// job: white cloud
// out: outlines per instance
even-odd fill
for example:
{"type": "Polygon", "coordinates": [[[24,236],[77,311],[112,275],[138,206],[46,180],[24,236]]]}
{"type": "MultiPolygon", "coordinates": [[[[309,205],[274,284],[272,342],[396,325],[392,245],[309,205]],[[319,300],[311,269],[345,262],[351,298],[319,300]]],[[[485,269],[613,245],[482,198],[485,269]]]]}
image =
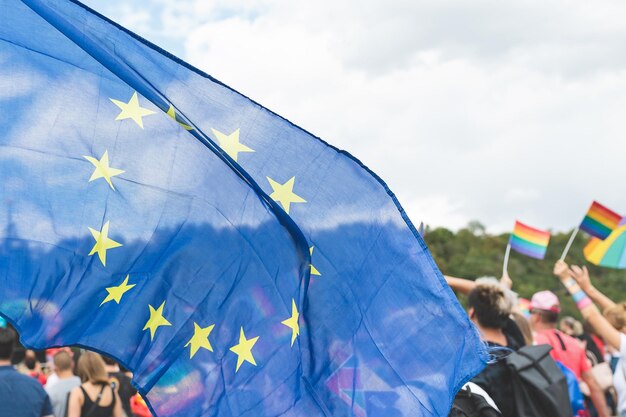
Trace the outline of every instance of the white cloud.
{"type": "Polygon", "coordinates": [[[626,3],[610,0],[595,2],[553,0],[511,1],[481,0],[470,3],[454,0],[428,1],[391,0],[296,3],[283,0],[206,2],[202,0],[172,2],[156,1],[129,3],[110,17],[125,22],[135,9],[151,15],[147,37],[174,46],[174,53],[333,144],[354,154],[387,181],[414,221],[456,228],[471,219],[478,219],[494,231],[507,230],[516,218],[529,218],[539,226],[562,230],[574,226],[594,198],[626,214],[626,195],[617,192],[623,171],[626,94],[626,60],[621,52],[626,36],[626,3]]]}

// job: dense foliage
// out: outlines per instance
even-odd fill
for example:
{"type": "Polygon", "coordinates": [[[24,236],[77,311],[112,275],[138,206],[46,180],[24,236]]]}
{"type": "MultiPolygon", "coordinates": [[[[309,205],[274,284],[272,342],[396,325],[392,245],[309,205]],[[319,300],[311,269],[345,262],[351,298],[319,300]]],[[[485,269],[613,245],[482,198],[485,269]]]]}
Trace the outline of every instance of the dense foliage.
{"type": "MultiPolygon", "coordinates": [[[[443,274],[473,279],[483,276],[501,276],[503,260],[509,234],[495,235],[486,234],[484,226],[477,222],[471,222],[467,227],[455,233],[442,227],[426,231],[425,239],[436,262],[443,274]]],[[[530,298],[535,292],[549,288],[558,295],[562,302],[563,314],[579,316],[576,307],[560,283],[552,274],[554,264],[561,254],[570,236],[570,233],[557,233],[552,235],[545,259],[536,260],[511,251],[508,270],[513,282],[513,288],[521,297],[530,298]]],[[[589,237],[580,231],[566,259],[569,264],[588,265],[592,280],[597,287],[615,301],[626,301],[626,270],[617,270],[595,267],[584,260],[583,249],[589,237]]]]}

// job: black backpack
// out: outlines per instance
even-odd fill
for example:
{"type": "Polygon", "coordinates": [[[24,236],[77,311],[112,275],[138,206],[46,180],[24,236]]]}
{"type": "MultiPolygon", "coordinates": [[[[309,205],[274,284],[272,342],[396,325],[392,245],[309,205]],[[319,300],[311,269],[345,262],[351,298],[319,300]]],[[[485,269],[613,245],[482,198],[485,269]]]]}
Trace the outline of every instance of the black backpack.
{"type": "Polygon", "coordinates": [[[573,413],[571,408],[566,377],[549,354],[552,349],[549,345],[539,345],[537,346],[526,346],[513,353],[506,358],[507,365],[511,371],[511,382],[513,387],[515,407],[519,417],[572,417],[573,413]]]}
{"type": "Polygon", "coordinates": [[[501,414],[488,404],[484,397],[478,394],[472,393],[471,388],[467,386],[458,391],[454,399],[452,407],[448,417],[500,417],[501,414]]]}

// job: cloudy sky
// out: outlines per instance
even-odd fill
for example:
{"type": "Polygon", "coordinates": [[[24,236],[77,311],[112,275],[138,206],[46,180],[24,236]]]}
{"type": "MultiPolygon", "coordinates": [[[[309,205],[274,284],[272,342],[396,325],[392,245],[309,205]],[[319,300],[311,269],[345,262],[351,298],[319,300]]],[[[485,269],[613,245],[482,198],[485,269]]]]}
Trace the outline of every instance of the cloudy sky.
{"type": "Polygon", "coordinates": [[[580,221],[593,198],[626,215],[626,193],[623,189],[626,169],[626,5],[623,1],[541,0],[341,0],[321,0],[305,2],[287,0],[87,0],[88,5],[338,147],[348,150],[385,179],[414,221],[456,229],[478,219],[492,232],[508,231],[516,218],[541,228],[566,231],[580,221]]]}

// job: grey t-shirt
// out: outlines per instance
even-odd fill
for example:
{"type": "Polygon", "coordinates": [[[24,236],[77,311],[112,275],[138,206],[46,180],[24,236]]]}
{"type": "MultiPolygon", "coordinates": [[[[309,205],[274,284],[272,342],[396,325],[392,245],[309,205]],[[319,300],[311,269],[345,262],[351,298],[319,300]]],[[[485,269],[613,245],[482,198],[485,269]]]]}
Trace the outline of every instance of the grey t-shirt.
{"type": "Polygon", "coordinates": [[[79,386],[81,382],[79,377],[75,376],[65,379],[60,379],[51,386],[46,388],[51,401],[55,417],[65,417],[68,393],[74,388],[79,386]]]}

